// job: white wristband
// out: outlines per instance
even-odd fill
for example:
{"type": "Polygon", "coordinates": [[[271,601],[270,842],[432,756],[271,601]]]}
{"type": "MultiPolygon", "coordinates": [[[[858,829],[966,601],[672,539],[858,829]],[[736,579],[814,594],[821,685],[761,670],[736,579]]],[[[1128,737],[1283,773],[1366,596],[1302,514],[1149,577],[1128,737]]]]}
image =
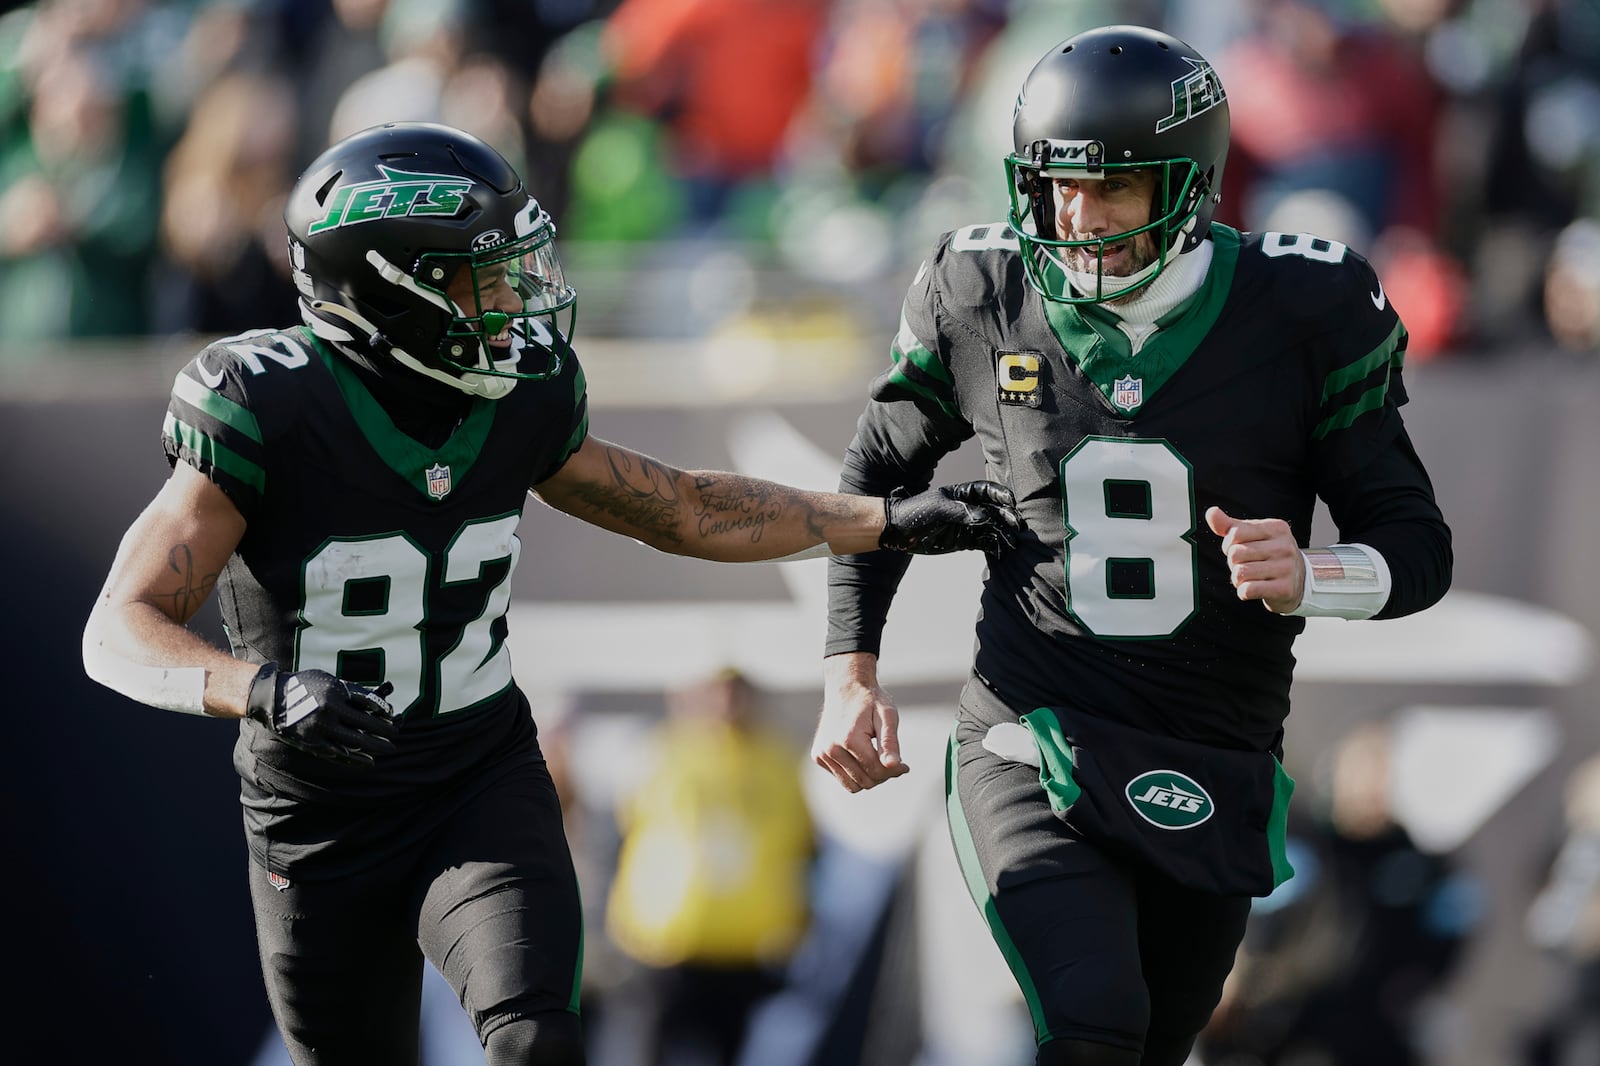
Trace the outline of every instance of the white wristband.
{"type": "Polygon", "coordinates": [[[197,715],[204,715],[205,668],[199,667],[166,668],[144,665],[122,657],[86,631],[82,645],[82,654],[86,674],[93,680],[133,700],[153,707],[197,715]]]}
{"type": "Polygon", "coordinates": [[[1360,544],[1336,544],[1326,547],[1310,548],[1302,551],[1305,565],[1305,585],[1301,603],[1289,614],[1301,617],[1332,617],[1355,620],[1371,618],[1383,608],[1391,592],[1391,574],[1383,557],[1373,548],[1360,544]]]}

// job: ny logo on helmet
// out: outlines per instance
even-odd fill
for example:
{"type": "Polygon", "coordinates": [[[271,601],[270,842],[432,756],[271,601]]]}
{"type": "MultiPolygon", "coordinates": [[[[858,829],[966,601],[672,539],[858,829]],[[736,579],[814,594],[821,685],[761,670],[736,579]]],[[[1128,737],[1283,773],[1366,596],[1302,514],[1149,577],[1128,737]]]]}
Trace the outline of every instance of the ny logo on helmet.
{"type": "Polygon", "coordinates": [[[1219,77],[1209,63],[1202,59],[1190,57],[1181,57],[1193,68],[1192,72],[1171,82],[1172,112],[1156,123],[1155,132],[1163,133],[1213,108],[1227,98],[1219,77]]]}
{"type": "Polygon", "coordinates": [[[410,216],[455,215],[461,210],[466,195],[471,191],[472,182],[460,176],[405,172],[379,164],[383,178],[339,187],[324,217],[308,226],[308,234],[315,234],[331,229],[387,218],[410,216]]]}

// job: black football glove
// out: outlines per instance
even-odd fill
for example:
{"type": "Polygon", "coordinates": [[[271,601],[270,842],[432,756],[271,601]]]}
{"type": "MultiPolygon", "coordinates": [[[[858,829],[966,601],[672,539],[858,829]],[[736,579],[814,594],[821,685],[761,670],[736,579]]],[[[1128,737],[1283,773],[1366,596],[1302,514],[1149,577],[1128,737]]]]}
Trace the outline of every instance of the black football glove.
{"type": "Polygon", "coordinates": [[[398,731],[392,708],[385,698],[394,688],[388,681],[373,690],[347,681],[321,670],[311,669],[290,673],[280,672],[275,662],[263,665],[250,686],[246,716],[266,726],[287,743],[312,755],[351,766],[371,766],[376,755],[392,750],[398,731]]]}
{"type": "Polygon", "coordinates": [[[992,553],[1013,545],[1015,533],[1021,528],[1012,492],[1000,483],[980,480],[933,488],[911,496],[897,490],[885,499],[885,525],[879,540],[881,548],[920,554],[940,554],[974,549],[992,553]]]}

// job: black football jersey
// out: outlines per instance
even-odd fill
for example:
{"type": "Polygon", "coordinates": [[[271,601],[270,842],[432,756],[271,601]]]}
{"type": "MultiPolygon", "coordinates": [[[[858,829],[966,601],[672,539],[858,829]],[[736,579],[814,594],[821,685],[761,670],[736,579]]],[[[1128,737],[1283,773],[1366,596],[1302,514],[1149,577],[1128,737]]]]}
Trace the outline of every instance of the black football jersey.
{"type": "Polygon", "coordinates": [[[234,655],[250,661],[277,661],[284,670],[318,668],[366,685],[394,684],[390,702],[403,716],[397,751],[371,769],[350,769],[297,752],[252,721],[244,721],[235,760],[246,784],[261,783],[272,796],[326,795],[332,785],[343,802],[369,803],[445,781],[490,755],[527,708],[513,684],[505,617],[520,547],[516,529],[531,485],[553,474],[582,443],[588,427],[585,381],[576,358],[569,358],[559,375],[544,381],[525,380],[499,401],[472,397],[459,423],[438,448],[428,447],[399,430],[347,361],[301,328],[243,334],[209,345],[176,376],[162,435],[170,462],[187,462],[224,490],[247,521],[247,530],[215,587],[234,655]]]}
{"type": "MultiPolygon", "coordinates": [[[[1318,490],[1353,475],[1402,433],[1404,329],[1368,262],[1342,245],[1303,234],[1247,234],[1212,225],[1213,263],[1202,289],[1142,337],[1103,308],[1047,302],[1027,285],[1014,235],[1002,223],[946,233],[909,288],[889,370],[876,380],[847,462],[845,483],[856,491],[882,491],[889,470],[900,482],[926,483],[938,458],[975,435],[990,476],[1013,489],[1027,530],[1017,548],[992,558],[981,601],[975,669],[1016,707],[1073,706],[1159,732],[1226,746],[1272,748],[1288,710],[1293,640],[1305,623],[1237,599],[1218,540],[1203,519],[1213,504],[1236,518],[1285,518],[1306,544],[1318,490]]],[[[851,650],[839,618],[840,590],[858,579],[847,560],[834,566],[835,619],[828,650],[851,650]]]]}

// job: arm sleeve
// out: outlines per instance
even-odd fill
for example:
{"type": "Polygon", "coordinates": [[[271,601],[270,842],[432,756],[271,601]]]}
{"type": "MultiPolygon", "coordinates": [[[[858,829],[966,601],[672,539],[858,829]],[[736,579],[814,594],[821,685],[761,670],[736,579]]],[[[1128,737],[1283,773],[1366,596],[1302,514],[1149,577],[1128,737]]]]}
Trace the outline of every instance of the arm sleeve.
{"type": "Polygon", "coordinates": [[[1352,269],[1341,272],[1329,287],[1351,294],[1333,305],[1338,318],[1325,328],[1326,355],[1320,396],[1310,434],[1313,460],[1320,481],[1334,481],[1364,467],[1372,458],[1383,451],[1404,428],[1400,409],[1408,401],[1402,368],[1409,335],[1385,297],[1382,309],[1375,306],[1370,293],[1377,290],[1379,284],[1368,263],[1351,253],[1352,269]]]}
{"type": "Polygon", "coordinates": [[[1436,502],[1429,477],[1404,428],[1358,472],[1324,487],[1322,496],[1339,531],[1340,541],[1364,543],[1379,551],[1390,569],[1392,586],[1389,598],[1375,619],[1394,618],[1414,613],[1435,604],[1450,587],[1453,559],[1451,532],[1436,502]]]}
{"type": "Polygon", "coordinates": [[[547,417],[550,424],[563,427],[566,435],[564,441],[554,452],[549,461],[539,466],[529,485],[536,485],[555,475],[584,442],[589,432],[586,379],[575,353],[570,352],[560,374],[554,381],[541,383],[557,401],[547,417]]]}
{"type": "MultiPolygon", "coordinates": [[[[948,362],[949,355],[937,325],[937,295],[933,285],[933,272],[925,264],[911,285],[891,349],[893,365],[871,383],[869,404],[862,414],[844,460],[840,483],[841,492],[885,496],[899,490],[918,492],[930,486],[938,461],[972,435],[972,428],[961,415],[948,362]]],[[[880,551],[832,558],[829,565],[829,619],[824,655],[858,651],[879,653],[881,635],[894,594],[912,559],[901,552],[880,551]]]]}

